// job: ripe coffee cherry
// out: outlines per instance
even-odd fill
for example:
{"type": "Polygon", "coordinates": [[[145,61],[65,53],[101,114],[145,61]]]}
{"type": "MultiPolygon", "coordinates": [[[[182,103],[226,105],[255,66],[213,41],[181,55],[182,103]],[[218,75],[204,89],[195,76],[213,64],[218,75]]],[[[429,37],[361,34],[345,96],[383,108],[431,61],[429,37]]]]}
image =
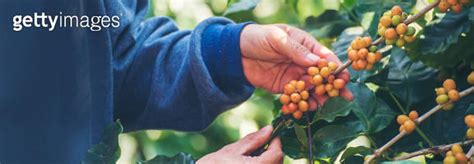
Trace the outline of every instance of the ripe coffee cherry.
{"type": "Polygon", "coordinates": [[[473,128],[474,128],[474,115],[467,115],[465,118],[465,122],[468,127],[473,128]]]}
{"type": "Polygon", "coordinates": [[[285,116],[286,115],[290,114],[290,112],[288,108],[288,106],[284,105],[282,107],[282,112],[285,116]]]}
{"type": "Polygon", "coordinates": [[[443,164],[456,164],[456,158],[453,156],[446,156],[444,160],[443,159],[443,164]]]}
{"type": "Polygon", "coordinates": [[[360,58],[358,59],[363,59],[367,56],[368,52],[369,51],[365,48],[363,48],[359,50],[357,54],[357,56],[360,58]]]}
{"type": "Polygon", "coordinates": [[[447,153],[446,151],[446,156],[454,156],[454,155],[450,149],[447,153]]]}
{"type": "Polygon", "coordinates": [[[414,122],[410,120],[406,121],[403,123],[403,125],[404,127],[406,132],[409,133],[413,132],[415,130],[416,126],[414,122]]]}
{"type": "Polygon", "coordinates": [[[392,7],[391,12],[392,16],[398,15],[402,15],[403,10],[402,9],[400,6],[397,5],[392,7]]]}
{"type": "Polygon", "coordinates": [[[328,62],[328,67],[331,71],[335,71],[337,68],[338,66],[339,65],[334,62],[328,62]]]}
{"type": "Polygon", "coordinates": [[[372,39],[369,37],[364,37],[363,39],[365,42],[365,46],[366,44],[365,48],[366,47],[370,45],[372,44],[372,39]]]}
{"type": "Polygon", "coordinates": [[[288,83],[294,86],[296,86],[297,82],[296,80],[292,80],[288,83]]]}
{"type": "Polygon", "coordinates": [[[456,85],[454,81],[455,80],[449,79],[448,79],[444,81],[443,85],[444,89],[446,89],[448,91],[456,89],[456,85]]]}
{"type": "Polygon", "coordinates": [[[469,139],[474,139],[474,129],[470,128],[466,131],[466,138],[469,139]]]}
{"type": "Polygon", "coordinates": [[[308,100],[309,98],[309,92],[305,90],[306,91],[302,91],[300,94],[302,99],[304,100],[308,100]]]}
{"type": "MultiPolygon", "coordinates": [[[[387,28],[383,26],[379,28],[378,31],[377,31],[380,36],[384,36],[385,32],[387,29],[387,28]]],[[[380,25],[382,25],[381,23],[380,25]]],[[[391,20],[390,21],[391,23],[391,20]]]]}
{"type": "Polygon", "coordinates": [[[409,27],[408,25],[407,30],[405,34],[407,36],[412,36],[416,33],[416,29],[414,27],[410,26],[409,27]]]}
{"type": "Polygon", "coordinates": [[[348,56],[349,60],[353,61],[357,61],[359,58],[357,54],[358,51],[354,50],[350,50],[348,54],[348,56]]]}
{"type": "Polygon", "coordinates": [[[320,75],[325,78],[326,78],[331,74],[331,70],[327,67],[323,67],[320,71],[320,75]]]}
{"type": "Polygon", "coordinates": [[[407,28],[408,28],[406,24],[402,23],[401,23],[399,24],[398,24],[396,28],[396,32],[400,35],[405,34],[407,32],[407,28]]]}
{"type": "Polygon", "coordinates": [[[295,86],[291,84],[286,84],[284,87],[284,94],[287,94],[288,95],[292,93],[296,90],[295,86]]]}
{"type": "Polygon", "coordinates": [[[447,11],[449,8],[449,4],[445,1],[444,0],[442,1],[438,4],[438,10],[442,13],[448,12],[447,11]]]}
{"type": "Polygon", "coordinates": [[[452,5],[451,8],[452,11],[457,14],[461,13],[462,9],[462,5],[460,4],[455,4],[457,5],[452,5]]]}
{"type": "Polygon", "coordinates": [[[456,153],[455,156],[457,164],[466,164],[468,163],[468,159],[464,153],[456,153]]]}
{"type": "Polygon", "coordinates": [[[301,96],[297,93],[292,93],[294,94],[291,94],[290,98],[292,102],[297,103],[301,100],[301,96]]]}
{"type": "Polygon", "coordinates": [[[344,80],[340,79],[335,79],[333,85],[334,83],[334,88],[339,90],[340,89],[344,88],[346,84],[344,80]]]}
{"type": "Polygon", "coordinates": [[[386,45],[391,45],[395,44],[396,40],[395,39],[389,40],[391,39],[386,39],[385,42],[386,45]]]}
{"type": "Polygon", "coordinates": [[[409,114],[409,118],[413,121],[417,119],[419,115],[418,114],[416,111],[411,111],[409,114]]]}
{"type": "Polygon", "coordinates": [[[333,83],[335,79],[335,76],[334,75],[330,75],[327,79],[328,84],[329,83],[333,83]]]}
{"type": "Polygon", "coordinates": [[[377,61],[380,61],[382,58],[382,54],[379,52],[375,52],[376,57],[377,61]]]}
{"type": "Polygon", "coordinates": [[[385,33],[384,37],[389,40],[395,40],[397,38],[397,34],[395,30],[396,29],[390,28],[386,30],[385,33]]]}
{"type": "Polygon", "coordinates": [[[368,70],[372,70],[374,66],[373,64],[369,63],[368,63],[365,69],[368,70]]]}
{"type": "Polygon", "coordinates": [[[451,101],[458,101],[460,98],[459,92],[455,90],[451,90],[448,92],[448,96],[451,101]]]}
{"type": "Polygon", "coordinates": [[[289,113],[293,113],[293,112],[297,111],[298,106],[294,103],[290,103],[288,106],[288,109],[289,113]]]}
{"type": "Polygon", "coordinates": [[[463,149],[462,148],[459,144],[454,144],[451,148],[451,150],[454,155],[458,153],[464,153],[463,149]]]}
{"type": "Polygon", "coordinates": [[[333,90],[328,91],[328,96],[331,97],[335,97],[339,96],[339,90],[335,89],[331,89],[333,90]]]}
{"type": "Polygon", "coordinates": [[[303,114],[301,111],[296,111],[292,114],[294,118],[298,120],[301,119],[301,118],[303,114]]]}
{"type": "Polygon", "coordinates": [[[326,84],[325,87],[326,92],[328,92],[332,90],[334,89],[332,88],[334,88],[332,84],[326,84]]]}
{"type": "Polygon", "coordinates": [[[467,78],[467,82],[472,85],[474,85],[474,71],[470,73],[467,78]]]}
{"type": "Polygon", "coordinates": [[[317,75],[313,76],[313,77],[312,81],[314,85],[319,85],[323,83],[323,77],[320,75],[317,75]]]}
{"type": "Polygon", "coordinates": [[[361,49],[366,47],[369,45],[367,45],[365,40],[364,39],[359,37],[359,38],[356,39],[355,42],[357,49],[361,49]]]}
{"type": "Polygon", "coordinates": [[[302,112],[306,112],[308,110],[309,106],[307,102],[305,101],[300,101],[298,104],[298,110],[302,112]]]}
{"type": "Polygon", "coordinates": [[[363,69],[365,69],[367,65],[367,61],[363,60],[359,59],[361,60],[359,60],[354,64],[356,64],[358,68],[363,69]]]}
{"type": "Polygon", "coordinates": [[[447,92],[444,88],[440,87],[442,88],[436,88],[435,91],[437,95],[447,94],[447,92]]]}
{"type": "Polygon", "coordinates": [[[321,96],[325,94],[326,90],[325,91],[325,86],[323,85],[318,85],[318,87],[317,85],[315,89],[315,93],[317,96],[321,96]]]}
{"type": "Polygon", "coordinates": [[[407,121],[411,119],[407,116],[405,115],[399,115],[397,118],[397,123],[400,125],[402,125],[407,121]]]}
{"type": "Polygon", "coordinates": [[[373,64],[377,62],[377,57],[375,53],[368,53],[367,58],[368,63],[373,64]]]}
{"type": "Polygon", "coordinates": [[[316,76],[314,75],[319,74],[319,68],[315,67],[309,67],[307,72],[309,76],[316,76]]]}
{"type": "Polygon", "coordinates": [[[286,105],[290,103],[290,97],[288,95],[284,94],[283,93],[280,97],[280,102],[284,105],[286,105]]]}
{"type": "Polygon", "coordinates": [[[438,104],[443,104],[447,102],[449,98],[448,97],[448,96],[444,94],[442,95],[437,96],[436,101],[438,104]]]}
{"type": "Polygon", "coordinates": [[[328,61],[325,59],[320,59],[319,61],[318,59],[317,66],[318,67],[321,69],[324,67],[327,67],[328,65],[328,61]]]}
{"type": "Polygon", "coordinates": [[[305,82],[300,80],[301,81],[297,81],[296,88],[298,91],[303,91],[305,88],[305,82]]]}

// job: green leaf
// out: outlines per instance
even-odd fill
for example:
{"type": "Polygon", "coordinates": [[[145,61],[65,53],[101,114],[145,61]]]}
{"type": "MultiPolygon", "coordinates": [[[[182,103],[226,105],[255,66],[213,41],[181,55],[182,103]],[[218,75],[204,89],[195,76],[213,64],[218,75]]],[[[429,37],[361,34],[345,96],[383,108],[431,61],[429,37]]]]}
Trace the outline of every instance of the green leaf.
{"type": "Polygon", "coordinates": [[[409,106],[418,103],[429,96],[433,95],[434,89],[436,87],[436,83],[434,83],[437,71],[425,65],[421,62],[415,62],[411,61],[409,57],[405,53],[402,49],[394,47],[391,52],[390,57],[388,78],[385,85],[381,84],[384,86],[388,86],[393,93],[402,101],[409,106]]]}
{"type": "Polygon", "coordinates": [[[116,163],[116,162],[120,156],[120,149],[118,140],[119,134],[123,133],[123,128],[119,120],[117,120],[117,121],[105,128],[99,143],[95,145],[92,146],[88,151],[85,157],[85,159],[81,162],[84,164],[93,164],[98,163],[109,164],[116,163]]]}
{"type": "Polygon", "coordinates": [[[295,124],[294,126],[296,137],[297,135],[297,138],[303,146],[308,147],[309,147],[308,142],[307,135],[304,129],[299,125],[295,124]]]}
{"type": "Polygon", "coordinates": [[[433,21],[428,23],[421,35],[415,42],[407,47],[407,53],[412,59],[420,60],[429,66],[433,67],[446,69],[447,68],[453,69],[458,67],[461,63],[470,63],[474,62],[474,52],[465,50],[472,48],[472,44],[474,40],[474,28],[472,24],[470,13],[474,10],[472,6],[470,9],[463,9],[463,12],[459,14],[455,14],[451,12],[446,14],[438,14],[439,18],[433,21]]]}
{"type": "Polygon", "coordinates": [[[465,115],[473,115],[474,113],[474,104],[470,104],[468,108],[465,113],[465,115]]]}
{"type": "Polygon", "coordinates": [[[299,0],[297,4],[297,9],[300,20],[304,20],[308,17],[310,16],[317,17],[325,11],[324,4],[322,0],[299,0]]]}
{"type": "Polygon", "coordinates": [[[360,122],[364,125],[364,131],[368,134],[376,133],[382,130],[388,126],[392,121],[395,118],[396,114],[382,99],[376,97],[374,93],[364,84],[352,84],[348,86],[354,95],[356,101],[360,107],[353,110],[354,114],[358,117],[360,122]]]}
{"type": "Polygon", "coordinates": [[[237,13],[249,11],[254,9],[261,0],[239,0],[238,2],[231,4],[229,8],[225,11],[223,15],[226,16],[237,13]]]}
{"type": "Polygon", "coordinates": [[[328,122],[333,122],[336,117],[338,117],[347,116],[354,108],[358,108],[356,104],[352,102],[350,102],[340,97],[333,97],[335,98],[331,98],[325,102],[325,103],[317,112],[315,118],[314,116],[314,121],[324,120],[328,122]]]}
{"type": "Polygon", "coordinates": [[[183,153],[181,152],[172,157],[169,157],[160,155],[156,156],[152,159],[147,161],[138,162],[138,164],[194,164],[195,162],[190,154],[183,153]]]}
{"type": "Polygon", "coordinates": [[[310,33],[315,37],[318,38],[326,38],[330,37],[330,38],[338,36],[343,30],[350,26],[353,26],[357,24],[356,22],[352,22],[348,17],[347,15],[341,15],[338,11],[334,10],[326,10],[323,14],[317,17],[313,17],[311,16],[307,18],[305,24],[306,24],[306,28],[308,28],[310,33]]]}
{"type": "Polygon", "coordinates": [[[369,148],[364,146],[360,146],[356,147],[350,147],[345,150],[340,159],[340,162],[344,162],[348,163],[348,161],[346,161],[346,159],[350,161],[350,160],[354,160],[349,158],[351,158],[355,156],[355,155],[359,155],[363,157],[369,154],[371,154],[372,150],[372,149],[369,148]]]}
{"type": "Polygon", "coordinates": [[[317,157],[329,157],[333,156],[346,147],[347,143],[357,137],[358,133],[358,132],[354,130],[350,127],[343,125],[330,125],[322,128],[318,130],[314,133],[314,139],[316,146],[316,153],[317,157]]]}

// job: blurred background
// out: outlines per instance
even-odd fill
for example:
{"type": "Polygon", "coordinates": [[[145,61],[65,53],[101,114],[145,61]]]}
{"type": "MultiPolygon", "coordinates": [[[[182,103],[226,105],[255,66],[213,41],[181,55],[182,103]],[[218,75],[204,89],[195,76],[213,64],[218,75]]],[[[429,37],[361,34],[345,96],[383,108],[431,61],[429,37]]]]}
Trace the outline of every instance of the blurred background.
{"type": "MultiPolygon", "coordinates": [[[[121,150],[121,156],[118,163],[132,163],[137,161],[148,160],[159,154],[160,155],[172,156],[180,152],[184,152],[192,154],[193,158],[197,159],[211,152],[216,151],[225,145],[234,142],[248,134],[270,124],[273,117],[272,111],[273,107],[273,95],[261,90],[256,90],[253,96],[245,103],[220,115],[207,130],[200,132],[182,132],[167,130],[151,130],[122,134],[119,139],[121,150]]],[[[345,8],[342,0],[300,0],[297,4],[295,0],[261,0],[252,12],[244,12],[227,16],[237,22],[252,21],[265,24],[272,23],[285,23],[304,28],[307,16],[318,16],[328,9],[341,10],[345,8]]],[[[224,13],[233,2],[232,0],[150,0],[151,5],[148,17],[159,16],[167,16],[173,18],[181,29],[192,29],[200,22],[212,16],[222,16],[224,13]]],[[[295,160],[285,157],[285,163],[306,163],[306,160],[295,160]]],[[[331,41],[331,37],[317,37],[328,46],[331,41]]],[[[318,31],[310,31],[313,35],[318,36],[318,31]]],[[[250,4],[253,0],[248,0],[250,4]]]]}

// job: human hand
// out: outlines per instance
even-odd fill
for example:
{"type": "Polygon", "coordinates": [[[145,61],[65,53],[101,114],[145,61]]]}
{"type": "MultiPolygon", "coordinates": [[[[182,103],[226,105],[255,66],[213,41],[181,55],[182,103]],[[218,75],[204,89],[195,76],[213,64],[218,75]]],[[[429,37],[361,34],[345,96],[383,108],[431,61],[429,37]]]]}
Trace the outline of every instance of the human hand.
{"type": "Polygon", "coordinates": [[[283,152],[282,152],[280,139],[278,138],[273,139],[265,152],[259,156],[252,157],[248,155],[262,146],[263,146],[270,137],[273,129],[272,126],[266,126],[259,131],[250,134],[238,141],[234,143],[227,145],[221,149],[216,152],[207,155],[198,160],[196,164],[207,164],[222,163],[231,164],[254,163],[282,163],[283,159],[283,152]]]}
{"type": "MultiPolygon", "coordinates": [[[[332,51],[322,45],[309,34],[301,30],[284,24],[268,25],[260,25],[252,24],[246,26],[243,30],[241,35],[240,44],[242,55],[242,60],[244,72],[247,79],[253,86],[262,88],[274,93],[282,93],[285,84],[292,80],[301,79],[306,81],[307,86],[311,87],[309,81],[310,77],[306,75],[306,69],[310,66],[315,66],[319,59],[324,59],[335,62],[341,65],[342,63],[332,51]]],[[[309,101],[310,109],[315,109],[318,103],[323,104],[329,98],[326,96],[318,96],[309,101]]],[[[352,100],[353,96],[349,90],[343,89],[341,92],[341,96],[348,100],[352,100]]],[[[349,81],[350,76],[347,70],[336,75],[340,78],[349,81]]]]}

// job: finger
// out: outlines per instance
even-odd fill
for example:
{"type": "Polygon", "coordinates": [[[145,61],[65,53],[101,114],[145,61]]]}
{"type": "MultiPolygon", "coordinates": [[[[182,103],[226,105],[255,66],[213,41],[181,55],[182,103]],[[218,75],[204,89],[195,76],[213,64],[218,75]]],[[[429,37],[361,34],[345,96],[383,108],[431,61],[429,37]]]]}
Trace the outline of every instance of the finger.
{"type": "Polygon", "coordinates": [[[272,39],[278,52],[286,56],[291,60],[298,65],[305,67],[308,67],[316,64],[316,63],[319,59],[319,57],[311,52],[311,51],[302,45],[298,42],[287,35],[277,34],[271,34],[274,35],[272,39]]]}
{"type": "Polygon", "coordinates": [[[353,94],[346,88],[345,88],[341,90],[341,97],[342,97],[348,101],[352,101],[353,99],[353,94]]]}
{"type": "Polygon", "coordinates": [[[263,163],[282,163],[284,154],[283,153],[280,138],[279,139],[278,137],[273,139],[268,148],[259,158],[259,161],[263,163]]]}
{"type": "Polygon", "coordinates": [[[272,133],[273,127],[269,125],[256,132],[250,134],[238,141],[232,146],[235,147],[237,152],[235,152],[243,155],[247,155],[254,151],[265,144],[267,140],[269,140],[270,137],[272,133]]]}

